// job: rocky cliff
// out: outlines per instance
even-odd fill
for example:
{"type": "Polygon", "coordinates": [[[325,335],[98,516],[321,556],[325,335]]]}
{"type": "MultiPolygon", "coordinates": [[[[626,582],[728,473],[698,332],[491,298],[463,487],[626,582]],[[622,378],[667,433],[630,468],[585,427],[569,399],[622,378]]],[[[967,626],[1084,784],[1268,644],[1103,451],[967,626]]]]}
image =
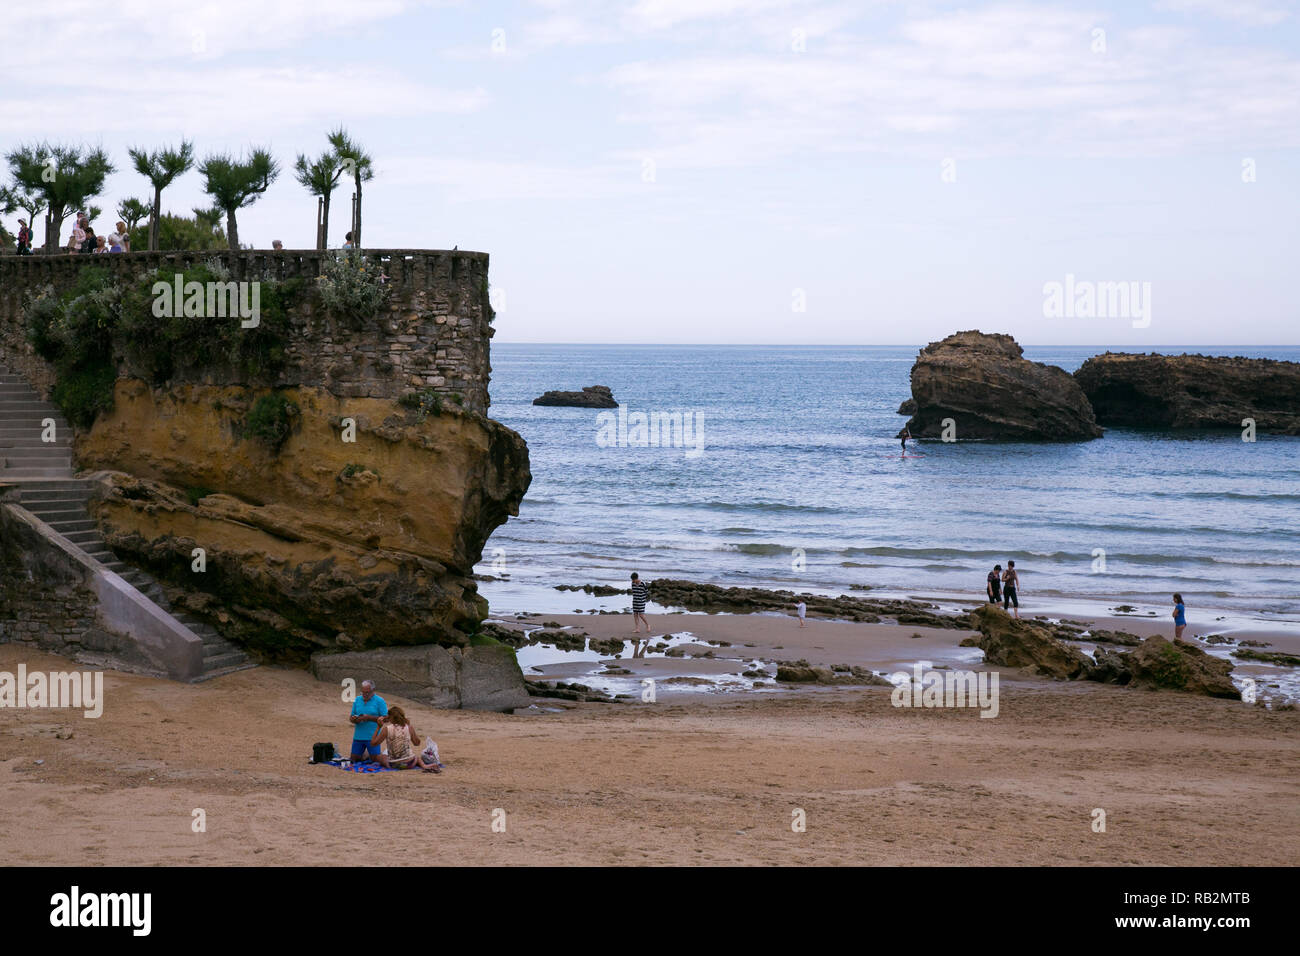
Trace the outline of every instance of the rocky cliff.
{"type": "Polygon", "coordinates": [[[977,439],[1033,441],[1076,441],[1096,438],[1102,434],[1086,397],[1070,374],[1059,368],[1023,359],[1023,349],[1007,334],[986,334],[974,330],[955,333],[922,349],[911,372],[913,415],[907,426],[915,437],[944,438],[944,419],[951,419],[956,440],[977,439]]]}
{"type": "Polygon", "coordinates": [[[1102,424],[1143,428],[1240,429],[1244,419],[1254,419],[1257,431],[1300,435],[1300,363],[1236,357],[1109,353],[1089,358],[1074,375],[1102,424]]]}
{"type": "Polygon", "coordinates": [[[266,390],[199,384],[152,388],[138,379],[117,382],[114,407],[76,440],[80,467],[105,470],[106,490],[92,508],[109,545],[182,590],[183,604],[216,618],[227,633],[264,656],[303,663],[310,653],[324,649],[355,650],[381,645],[464,644],[488,611],[470,576],[489,534],[516,511],[530,480],[526,445],[516,433],[472,411],[413,409],[385,399],[337,397],[323,388],[302,386],[273,393],[286,411],[286,433],[277,449],[250,432],[250,414],[266,390]],[[204,568],[195,571],[195,548],[203,549],[204,568]]]}

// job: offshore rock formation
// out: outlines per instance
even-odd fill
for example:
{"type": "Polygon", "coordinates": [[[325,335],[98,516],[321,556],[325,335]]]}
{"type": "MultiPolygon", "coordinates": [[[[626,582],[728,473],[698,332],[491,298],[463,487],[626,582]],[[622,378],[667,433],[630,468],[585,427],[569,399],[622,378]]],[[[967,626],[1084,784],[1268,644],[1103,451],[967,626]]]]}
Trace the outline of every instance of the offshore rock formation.
{"type": "Polygon", "coordinates": [[[533,401],[533,405],[596,408],[617,408],[618,404],[609,387],[601,385],[584,387],[581,391],[548,391],[533,401]]]}
{"type": "Polygon", "coordinates": [[[975,330],[955,333],[922,349],[911,373],[913,416],[907,425],[914,437],[943,438],[945,418],[954,420],[955,438],[1019,441],[1081,441],[1102,436],[1085,394],[1069,373],[1059,368],[1026,360],[1020,347],[1010,335],[985,334],[975,330]]]}
{"type": "Polygon", "coordinates": [[[244,432],[247,413],[263,390],[230,385],[174,385],[161,390],[129,377],[116,383],[115,408],[76,440],[76,454],[82,468],[106,470],[104,496],[90,506],[110,546],[186,592],[181,603],[216,619],[223,631],[267,658],[303,663],[311,652],[419,644],[465,645],[488,611],[471,578],[489,533],[516,512],[531,479],[526,444],[515,432],[477,413],[458,409],[433,415],[381,398],[341,398],[318,386],[278,391],[294,408],[291,431],[277,453],[244,432]],[[345,417],[355,423],[355,442],[342,441],[345,417]],[[204,550],[205,569],[194,570],[196,547],[204,550]]]}
{"type": "Polygon", "coordinates": [[[1200,429],[1241,429],[1244,419],[1254,419],[1257,431],[1300,435],[1300,363],[1251,358],[1117,353],[1108,352],[1088,359],[1074,374],[1102,424],[1143,428],[1200,429]]]}

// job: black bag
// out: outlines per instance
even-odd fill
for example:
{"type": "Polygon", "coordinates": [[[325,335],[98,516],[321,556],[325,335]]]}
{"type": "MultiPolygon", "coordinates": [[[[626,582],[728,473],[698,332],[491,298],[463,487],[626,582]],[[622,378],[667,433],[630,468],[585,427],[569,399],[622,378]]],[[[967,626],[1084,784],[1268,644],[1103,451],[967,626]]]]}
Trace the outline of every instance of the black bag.
{"type": "Polygon", "coordinates": [[[333,743],[317,743],[313,745],[313,756],[312,763],[326,763],[331,761],[335,756],[335,749],[333,743]]]}

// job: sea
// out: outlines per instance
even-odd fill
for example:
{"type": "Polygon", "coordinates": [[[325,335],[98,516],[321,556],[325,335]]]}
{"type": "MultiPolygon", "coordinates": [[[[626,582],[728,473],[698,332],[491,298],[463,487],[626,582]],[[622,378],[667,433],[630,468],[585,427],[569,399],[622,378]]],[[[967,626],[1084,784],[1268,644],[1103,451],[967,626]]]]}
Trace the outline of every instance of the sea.
{"type": "MultiPolygon", "coordinates": [[[[1190,608],[1225,608],[1259,620],[1300,621],[1300,438],[1260,434],[1246,442],[1240,429],[1197,433],[1109,428],[1101,439],[1082,443],[918,442],[913,457],[900,457],[898,404],[910,397],[909,374],[921,346],[645,346],[497,344],[492,347],[491,416],[526,438],[534,478],[516,516],[492,534],[477,570],[494,613],[621,608],[622,604],[554,590],[556,585],[603,584],[626,588],[630,572],[732,586],[770,587],[817,593],[976,599],[993,564],[1017,563],[1024,605],[1063,607],[1072,602],[1166,608],[1177,590],[1190,608]],[[531,404],[544,390],[575,390],[592,384],[609,385],[626,414],[531,404]],[[651,437],[635,427],[638,414],[680,416],[693,427],[651,437]]],[[[1025,347],[1025,357],[1071,370],[1106,347],[1025,347]]],[[[1300,361],[1300,347],[1149,348],[1174,355],[1187,351],[1300,361]]]]}

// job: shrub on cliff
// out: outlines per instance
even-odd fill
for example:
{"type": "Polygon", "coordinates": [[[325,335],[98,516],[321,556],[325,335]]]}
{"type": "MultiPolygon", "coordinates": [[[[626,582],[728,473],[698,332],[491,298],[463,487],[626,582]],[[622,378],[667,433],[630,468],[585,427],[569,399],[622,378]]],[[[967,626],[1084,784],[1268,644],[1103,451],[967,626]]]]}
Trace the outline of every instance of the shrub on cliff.
{"type": "Polygon", "coordinates": [[[404,407],[417,410],[417,421],[422,423],[432,414],[437,416],[442,414],[443,408],[441,395],[432,389],[404,393],[397,399],[398,403],[404,407]]]}
{"type": "Polygon", "coordinates": [[[254,403],[245,419],[242,433],[243,437],[256,439],[262,442],[274,453],[278,453],[292,431],[293,420],[299,413],[298,406],[279,393],[271,393],[260,396],[254,403]]]}
{"type": "Polygon", "coordinates": [[[80,271],[73,286],[59,296],[48,286],[27,299],[26,310],[29,340],[39,354],[54,366],[57,380],[50,395],[72,425],[88,428],[100,412],[112,410],[114,385],[117,375],[114,353],[114,336],[121,318],[122,300],[121,290],[106,269],[86,267],[80,271]]]}
{"type": "Polygon", "coordinates": [[[180,371],[192,369],[232,368],[249,379],[271,378],[286,365],[285,346],[289,332],[288,310],[302,290],[302,280],[277,281],[259,280],[258,325],[244,329],[239,316],[184,315],[184,308],[174,307],[171,315],[155,316],[155,284],[160,283],[173,290],[179,274],[182,289],[189,283],[229,282],[231,274],[218,262],[201,263],[181,273],[158,271],[138,283],[125,294],[119,336],[130,367],[160,386],[180,371]]]}
{"type": "Polygon", "coordinates": [[[322,302],[331,313],[354,324],[359,324],[377,315],[387,299],[389,290],[381,267],[374,260],[368,260],[356,250],[350,250],[324,262],[317,283],[322,302]]]}

